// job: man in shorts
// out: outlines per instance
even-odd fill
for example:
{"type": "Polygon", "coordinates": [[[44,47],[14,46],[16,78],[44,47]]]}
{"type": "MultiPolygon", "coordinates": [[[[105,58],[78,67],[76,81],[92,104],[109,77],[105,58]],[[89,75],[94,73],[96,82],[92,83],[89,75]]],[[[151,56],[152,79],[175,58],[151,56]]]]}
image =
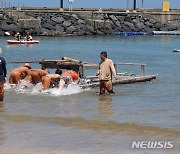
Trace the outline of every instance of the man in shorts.
{"type": "Polygon", "coordinates": [[[106,89],[108,92],[109,93],[115,93],[113,92],[112,79],[112,75],[115,79],[117,78],[116,73],[116,71],[113,63],[112,60],[108,59],[107,56],[107,52],[103,51],[100,55],[101,61],[99,64],[99,69],[96,74],[98,77],[99,75],[100,85],[100,95],[105,93],[106,89]]]}

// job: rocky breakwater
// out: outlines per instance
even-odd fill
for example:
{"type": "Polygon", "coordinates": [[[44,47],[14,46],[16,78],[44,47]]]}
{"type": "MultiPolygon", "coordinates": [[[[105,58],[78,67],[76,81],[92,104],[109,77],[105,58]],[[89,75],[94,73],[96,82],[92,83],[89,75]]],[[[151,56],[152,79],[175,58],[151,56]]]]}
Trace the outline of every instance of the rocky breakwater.
{"type": "Polygon", "coordinates": [[[35,17],[41,20],[41,34],[44,35],[89,35],[96,34],[95,29],[90,25],[85,22],[86,21],[82,19],[77,16],[78,15],[72,14],[73,15],[67,14],[58,14],[52,15],[48,14],[44,14],[40,16],[37,16],[35,17]]]}
{"type": "Polygon", "coordinates": [[[101,35],[112,34],[115,32],[146,32],[150,33],[153,31],[174,31],[179,30],[179,25],[171,24],[164,24],[160,22],[153,19],[147,18],[145,16],[141,15],[119,14],[114,14],[106,13],[108,14],[98,13],[94,14],[92,17],[86,18],[80,15],[64,13],[46,13],[38,14],[32,13],[34,14],[28,14],[28,16],[32,16],[35,20],[36,19],[40,21],[38,26],[32,24],[30,27],[22,25],[30,25],[21,22],[21,24],[14,22],[12,18],[4,14],[0,14],[0,35],[4,35],[7,30],[11,34],[18,32],[24,34],[28,31],[33,35],[42,35],[55,36],[76,35],[101,35]]]}

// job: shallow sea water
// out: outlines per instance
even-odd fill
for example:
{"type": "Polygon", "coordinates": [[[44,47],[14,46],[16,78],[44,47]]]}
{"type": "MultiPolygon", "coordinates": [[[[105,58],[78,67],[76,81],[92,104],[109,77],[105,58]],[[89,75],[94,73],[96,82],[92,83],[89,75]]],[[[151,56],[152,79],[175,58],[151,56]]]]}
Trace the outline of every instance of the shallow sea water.
{"type": "MultiPolygon", "coordinates": [[[[143,63],[147,64],[145,71],[146,74],[158,74],[157,79],[150,82],[114,86],[115,95],[98,96],[98,88],[84,90],[76,85],[66,88],[60,95],[57,89],[52,89],[45,93],[41,93],[33,86],[26,90],[21,89],[21,87],[11,88],[6,84],[5,87],[5,97],[4,102],[0,104],[0,153],[8,154],[11,153],[49,153],[147,153],[178,153],[180,150],[180,116],[179,112],[180,106],[179,102],[180,98],[180,82],[179,77],[180,71],[179,67],[180,63],[180,53],[172,53],[173,48],[180,48],[179,42],[180,36],[130,36],[126,37],[120,36],[115,36],[95,37],[92,36],[88,37],[66,37],[62,38],[54,37],[38,37],[34,39],[40,40],[41,45],[26,45],[14,46],[6,44],[6,39],[11,39],[7,37],[0,37],[0,45],[3,50],[2,56],[6,59],[7,63],[8,75],[10,70],[22,64],[11,64],[12,61],[26,61],[46,59],[59,59],[64,56],[71,57],[84,61],[99,63],[99,53],[104,50],[108,52],[108,57],[115,62],[126,62],[143,63]],[[174,141],[174,149],[131,149],[132,141],[174,141]]],[[[135,66],[131,67],[119,66],[118,69],[121,72],[126,72],[138,74],[141,69],[135,66]]],[[[86,74],[95,74],[96,70],[86,70],[86,74]]],[[[40,68],[39,64],[32,64],[32,68],[40,68]]],[[[54,72],[54,70],[49,71],[54,72]]]]}

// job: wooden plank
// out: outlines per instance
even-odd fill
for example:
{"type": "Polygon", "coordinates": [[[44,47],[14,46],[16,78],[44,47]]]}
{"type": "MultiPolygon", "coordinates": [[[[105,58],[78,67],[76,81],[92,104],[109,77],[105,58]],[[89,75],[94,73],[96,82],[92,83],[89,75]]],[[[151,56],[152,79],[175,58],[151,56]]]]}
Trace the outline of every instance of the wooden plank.
{"type": "MultiPolygon", "coordinates": [[[[148,75],[144,76],[134,76],[136,77],[128,76],[124,77],[118,76],[120,78],[116,80],[113,80],[113,85],[122,84],[127,84],[141,82],[145,82],[150,81],[154,79],[156,79],[156,75],[148,75]]],[[[80,85],[80,87],[85,88],[90,88],[88,87],[93,88],[94,88],[99,86],[99,82],[94,82],[96,83],[92,83],[88,84],[90,83],[80,85]]]]}
{"type": "Polygon", "coordinates": [[[116,63],[114,64],[121,65],[129,65],[140,66],[144,65],[145,66],[147,64],[134,63],[116,63]]]}

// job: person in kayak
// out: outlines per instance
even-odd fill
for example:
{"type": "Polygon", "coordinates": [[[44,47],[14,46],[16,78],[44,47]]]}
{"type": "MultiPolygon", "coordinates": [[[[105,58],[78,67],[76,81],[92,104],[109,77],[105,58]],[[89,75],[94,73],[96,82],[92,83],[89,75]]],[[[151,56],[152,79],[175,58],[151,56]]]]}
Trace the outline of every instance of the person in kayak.
{"type": "Polygon", "coordinates": [[[26,41],[32,41],[33,39],[29,32],[27,32],[27,34],[25,38],[26,41]]]}
{"type": "Polygon", "coordinates": [[[26,63],[22,66],[14,69],[10,72],[9,81],[10,86],[11,85],[15,85],[16,84],[17,85],[18,84],[20,80],[24,79],[28,74],[30,71],[31,67],[29,63],[26,63]]]}
{"type": "Polygon", "coordinates": [[[78,73],[72,70],[67,70],[66,72],[62,73],[61,78],[59,83],[59,87],[60,93],[66,84],[67,85],[68,85],[72,83],[73,82],[75,82],[79,80],[79,76],[78,73]]]}
{"type": "Polygon", "coordinates": [[[62,70],[58,69],[55,71],[55,74],[48,74],[42,77],[42,89],[45,90],[49,89],[50,87],[54,87],[58,86],[61,76],[62,72],[62,70]]]}
{"type": "Polygon", "coordinates": [[[21,36],[19,32],[17,32],[16,34],[15,32],[14,39],[20,41],[21,41],[21,36]]]}

